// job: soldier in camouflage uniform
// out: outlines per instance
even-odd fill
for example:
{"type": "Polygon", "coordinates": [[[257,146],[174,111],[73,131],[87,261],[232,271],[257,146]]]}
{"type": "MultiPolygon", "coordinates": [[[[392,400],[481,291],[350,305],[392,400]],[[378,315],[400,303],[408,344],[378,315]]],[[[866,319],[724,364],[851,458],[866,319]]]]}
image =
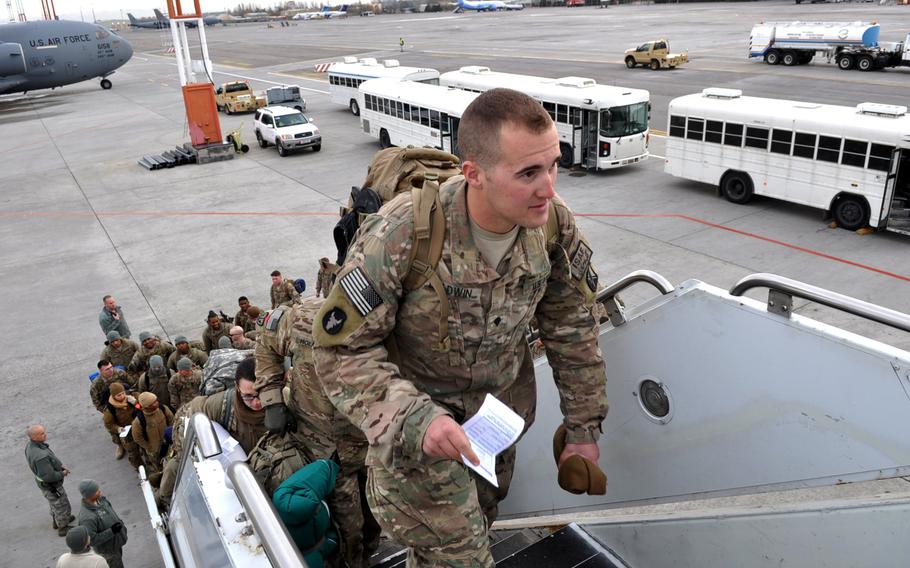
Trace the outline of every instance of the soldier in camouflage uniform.
{"type": "Polygon", "coordinates": [[[29,441],[25,451],[26,460],[38,486],[49,503],[53,526],[58,531],[58,536],[67,536],[68,526],[75,518],[71,513],[71,507],[63,483],[64,479],[70,472],[56,456],[47,444],[47,437],[45,428],[39,424],[30,426],[27,430],[29,441]]]}
{"type": "Polygon", "coordinates": [[[336,264],[331,262],[327,257],[323,257],[319,261],[320,268],[317,274],[316,292],[316,296],[328,297],[334,282],[335,276],[339,268],[336,264]]]}
{"type": "Polygon", "coordinates": [[[219,340],[222,337],[229,337],[229,329],[215,312],[210,310],[207,316],[207,326],[202,335],[202,339],[204,347],[204,352],[209,353],[218,348],[219,340]]]}
{"type": "Polygon", "coordinates": [[[299,300],[299,295],[292,281],[288,279],[283,280],[280,272],[276,270],[271,273],[272,286],[270,287],[271,310],[281,305],[290,305],[299,300]]]}
{"type": "Polygon", "coordinates": [[[192,363],[189,359],[183,358],[177,362],[178,372],[169,380],[168,387],[171,405],[175,410],[179,410],[183,405],[189,402],[195,397],[200,395],[200,388],[202,380],[202,371],[199,369],[194,369],[192,363]]]}
{"type": "Polygon", "coordinates": [[[333,407],[325,393],[313,367],[313,318],[324,300],[317,297],[308,297],[290,307],[279,307],[263,318],[256,350],[256,388],[264,404],[274,406],[282,401],[281,389],[285,383],[284,361],[287,356],[291,357],[289,409],[296,422],[296,429],[291,433],[308,452],[307,460],[330,459],[337,450],[341,467],[333,493],[327,499],[333,516],[339,527],[343,544],[344,558],[349,568],[367,567],[369,558],[378,547],[380,530],[365,502],[362,489],[366,479],[365,461],[367,445],[364,435],[333,407]]]}
{"type": "Polygon", "coordinates": [[[140,378],[138,385],[138,392],[152,392],[157,396],[159,403],[169,407],[173,410],[173,406],[171,402],[169,387],[170,379],[176,372],[173,373],[165,367],[160,356],[154,354],[149,360],[149,368],[140,378]]]}
{"type": "Polygon", "coordinates": [[[119,382],[130,390],[135,390],[137,385],[136,381],[129,375],[122,370],[114,368],[110,361],[103,359],[98,362],[97,367],[99,371],[97,376],[92,382],[90,388],[90,395],[93,405],[99,412],[103,413],[106,407],[107,397],[109,393],[105,394],[113,382],[119,382]]]}
{"type": "Polygon", "coordinates": [[[238,300],[239,308],[240,308],[234,317],[233,322],[234,326],[239,326],[243,328],[244,333],[255,330],[256,324],[256,317],[251,317],[247,312],[250,307],[252,307],[247,297],[242,295],[238,300]]]}
{"type": "Polygon", "coordinates": [[[255,348],[256,342],[246,336],[242,327],[238,326],[233,326],[230,330],[230,334],[231,344],[234,349],[240,349],[247,350],[255,348]]]}
{"type": "Polygon", "coordinates": [[[177,362],[180,358],[187,357],[197,368],[202,368],[206,363],[208,356],[206,352],[191,346],[185,336],[180,335],[175,338],[175,350],[167,360],[167,368],[171,371],[177,373],[177,362]]]}
{"type": "Polygon", "coordinates": [[[106,347],[102,350],[100,358],[110,361],[115,366],[120,366],[126,369],[131,361],[134,354],[139,348],[139,344],[129,339],[123,339],[117,330],[108,331],[106,347]]]}
{"type": "Polygon", "coordinates": [[[147,370],[149,358],[153,355],[157,355],[161,356],[163,361],[167,361],[172,353],[175,351],[175,347],[169,342],[165,341],[147,331],[140,332],[140,347],[134,355],[127,370],[129,372],[137,377],[147,370]]]}
{"type": "Polygon", "coordinates": [[[165,406],[160,406],[155,395],[149,392],[139,394],[138,401],[142,410],[132,422],[131,433],[134,441],[141,449],[143,463],[149,476],[161,472],[161,460],[160,451],[165,439],[165,430],[173,424],[174,416],[170,409],[165,406]]]}
{"type": "Polygon", "coordinates": [[[460,424],[476,413],[488,393],[500,399],[531,425],[535,412],[535,375],[524,331],[535,314],[558,388],[568,437],[560,462],[575,454],[596,463],[599,458],[598,440],[607,409],[604,365],[597,343],[597,327],[591,310],[598,278],[591,265],[591,249],[576,226],[572,213],[553,191],[560,148],[555,125],[538,102],[512,90],[495,89],[480,95],[463,114],[458,134],[464,177],[451,178],[438,191],[446,225],[443,254],[433,279],[413,291],[403,289],[415,232],[411,193],[399,196],[363,222],[330,295],[316,317],[316,369],[333,404],[363,430],[369,442],[367,496],[381,526],[397,541],[410,547],[408,566],[492,566],[487,533],[508,490],[515,458],[514,445],[497,458],[498,488],[473,474],[460,460],[461,453],[474,464],[478,460],[460,424]],[[402,356],[391,362],[386,346],[393,344],[402,356]],[[546,238],[549,215],[555,215],[552,241],[546,238]]]}

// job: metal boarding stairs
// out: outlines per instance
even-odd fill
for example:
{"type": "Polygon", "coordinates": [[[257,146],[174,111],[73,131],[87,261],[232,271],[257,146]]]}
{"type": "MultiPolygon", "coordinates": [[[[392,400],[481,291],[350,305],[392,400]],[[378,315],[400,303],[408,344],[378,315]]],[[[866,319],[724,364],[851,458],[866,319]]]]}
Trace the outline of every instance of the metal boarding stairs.
{"type": "MultiPolygon", "coordinates": [[[[856,498],[699,508],[699,504],[722,498],[910,476],[910,352],[796,314],[796,302],[811,301],[910,333],[910,316],[820,288],[770,274],[749,275],[727,291],[691,279],[675,287],[655,272],[638,270],[603,290],[597,299],[606,305],[610,322],[602,324],[599,344],[606,360],[610,411],[604,423],[600,462],[610,479],[606,496],[576,496],[558,489],[550,439],[561,419],[558,397],[545,356],[536,360],[538,407],[536,422],[519,443],[515,473],[508,498],[500,506],[500,521],[494,526],[491,549],[498,566],[692,568],[799,566],[905,566],[910,554],[910,491],[856,498]],[[629,308],[618,296],[640,282],[654,286],[660,294],[629,308]],[[768,288],[768,300],[763,302],[744,296],[756,288],[768,288]]],[[[207,495],[206,455],[214,455],[202,415],[193,416],[194,450],[184,448],[209,504],[208,518],[191,491],[176,491],[163,542],[169,549],[182,549],[180,530],[197,539],[205,523],[250,537],[241,548],[258,549],[264,563],[178,563],[182,566],[301,566],[299,557],[267,500],[243,463],[227,469],[236,491],[223,490],[220,498],[234,499],[240,506],[227,510],[250,527],[229,530],[207,495]],[[180,518],[193,520],[179,529],[180,518]]],[[[404,567],[406,551],[388,546],[374,557],[374,567],[404,567]]],[[[179,483],[192,489],[198,484],[187,482],[183,464],[179,483]]]]}

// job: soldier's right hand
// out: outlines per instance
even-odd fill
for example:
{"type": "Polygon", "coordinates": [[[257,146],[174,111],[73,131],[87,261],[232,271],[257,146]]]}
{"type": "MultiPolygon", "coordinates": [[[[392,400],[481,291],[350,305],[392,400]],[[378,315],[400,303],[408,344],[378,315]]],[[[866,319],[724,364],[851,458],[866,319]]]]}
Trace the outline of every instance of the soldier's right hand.
{"type": "Polygon", "coordinates": [[[464,430],[454,419],[446,415],[435,417],[425,432],[422,447],[425,454],[432,456],[449,458],[460,462],[462,455],[474,465],[479,465],[479,459],[476,455],[464,430]]]}
{"type": "Polygon", "coordinates": [[[113,533],[118,533],[122,530],[123,526],[123,522],[116,522],[110,527],[113,533]]]}
{"type": "Polygon", "coordinates": [[[274,434],[280,434],[284,431],[287,424],[287,409],[285,405],[281,403],[265,407],[264,425],[267,430],[274,434]]]}

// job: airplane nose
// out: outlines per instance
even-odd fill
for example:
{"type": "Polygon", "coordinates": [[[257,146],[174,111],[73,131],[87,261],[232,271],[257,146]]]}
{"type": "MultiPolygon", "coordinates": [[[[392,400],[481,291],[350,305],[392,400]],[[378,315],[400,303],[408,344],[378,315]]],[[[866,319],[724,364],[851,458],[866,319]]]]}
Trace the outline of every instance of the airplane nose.
{"type": "Polygon", "coordinates": [[[121,43],[120,52],[121,59],[124,63],[129,60],[132,56],[134,52],[132,47],[130,43],[124,39],[121,39],[121,43]]]}

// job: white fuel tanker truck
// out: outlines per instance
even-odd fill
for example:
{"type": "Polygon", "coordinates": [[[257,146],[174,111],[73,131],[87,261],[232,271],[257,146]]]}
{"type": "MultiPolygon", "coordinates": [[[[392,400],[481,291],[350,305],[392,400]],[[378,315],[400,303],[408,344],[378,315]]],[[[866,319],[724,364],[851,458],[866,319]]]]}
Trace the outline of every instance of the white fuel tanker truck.
{"type": "Polygon", "coordinates": [[[799,65],[809,63],[817,53],[824,55],[830,63],[832,59],[841,70],[857,69],[867,71],[891,67],[910,66],[910,34],[901,42],[879,42],[880,26],[876,23],[852,22],[768,22],[755,25],[751,32],[749,58],[762,57],[767,64],[799,65]]]}

